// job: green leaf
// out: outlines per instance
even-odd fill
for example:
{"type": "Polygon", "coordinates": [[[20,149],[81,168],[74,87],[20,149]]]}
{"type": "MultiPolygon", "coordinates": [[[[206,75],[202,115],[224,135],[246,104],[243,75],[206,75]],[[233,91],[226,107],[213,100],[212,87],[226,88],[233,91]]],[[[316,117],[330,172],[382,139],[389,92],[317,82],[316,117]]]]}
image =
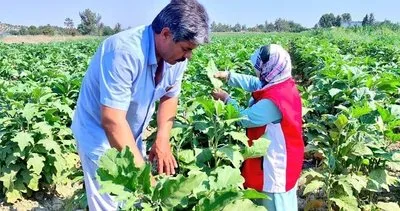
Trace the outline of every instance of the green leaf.
{"type": "Polygon", "coordinates": [[[196,162],[197,165],[202,166],[207,165],[205,164],[213,158],[213,155],[210,149],[209,148],[203,149],[195,148],[196,162]]]}
{"type": "Polygon", "coordinates": [[[10,140],[16,143],[17,143],[21,151],[22,151],[30,144],[34,145],[34,140],[31,135],[30,133],[24,132],[18,132],[15,137],[10,140]]]}
{"type": "Polygon", "coordinates": [[[244,159],[261,157],[265,155],[267,152],[270,141],[264,138],[261,138],[253,141],[253,145],[250,147],[246,147],[242,153],[244,158],[244,159]]]}
{"type": "Polygon", "coordinates": [[[212,103],[216,102],[205,98],[199,98],[195,100],[201,105],[205,112],[208,117],[212,118],[214,114],[215,111],[214,104],[212,103]]]}
{"type": "Polygon", "coordinates": [[[351,113],[354,118],[358,118],[364,115],[368,114],[373,111],[372,110],[368,104],[364,104],[363,106],[356,106],[351,109],[351,113]]]}
{"type": "Polygon", "coordinates": [[[225,110],[226,108],[225,120],[227,120],[238,119],[240,115],[239,111],[237,111],[235,107],[233,105],[229,104],[227,106],[226,104],[225,110]]]}
{"type": "Polygon", "coordinates": [[[35,104],[29,103],[27,103],[24,108],[22,112],[22,116],[26,118],[27,121],[31,121],[32,119],[38,111],[38,110],[35,104]]]}
{"type": "Polygon", "coordinates": [[[54,154],[60,154],[61,152],[60,144],[59,144],[55,141],[49,138],[45,139],[42,139],[37,142],[37,144],[39,144],[43,146],[49,153],[53,153],[54,150],[54,154]]]}
{"type": "Polygon", "coordinates": [[[266,211],[266,208],[262,206],[259,206],[253,203],[251,200],[247,199],[239,199],[241,200],[237,200],[233,201],[226,206],[224,207],[223,211],[266,211]]]}
{"type": "Polygon", "coordinates": [[[344,210],[358,211],[359,210],[358,205],[357,199],[353,196],[340,196],[342,197],[334,198],[330,198],[331,201],[335,202],[336,205],[340,208],[344,210]]]}
{"type": "Polygon", "coordinates": [[[320,174],[322,173],[316,172],[316,171],[312,169],[308,169],[308,170],[303,171],[303,174],[302,172],[301,178],[305,179],[312,178],[310,179],[317,178],[323,179],[324,177],[324,175],[320,174]]]}
{"type": "Polygon", "coordinates": [[[359,193],[360,193],[362,189],[367,187],[367,184],[368,180],[366,176],[360,176],[355,174],[347,175],[347,180],[349,184],[351,184],[354,189],[359,193]]]}
{"type": "Polygon", "coordinates": [[[264,193],[256,191],[258,190],[251,189],[247,189],[242,192],[244,193],[243,197],[247,199],[266,199],[269,197],[264,193]]]}
{"type": "Polygon", "coordinates": [[[42,134],[44,134],[48,136],[48,137],[52,136],[52,128],[51,126],[46,123],[48,122],[38,122],[40,123],[36,123],[33,125],[33,129],[34,129],[41,133],[42,134]]]}
{"type": "Polygon", "coordinates": [[[239,169],[235,169],[229,166],[221,166],[223,167],[219,167],[212,172],[212,174],[217,179],[210,179],[210,188],[213,190],[222,190],[233,187],[242,187],[244,182],[244,178],[241,175],[241,173],[239,169]]]}
{"type": "Polygon", "coordinates": [[[348,120],[346,116],[342,114],[340,114],[337,118],[335,122],[334,123],[339,130],[341,130],[348,124],[348,120]]]}
{"type": "MultiPolygon", "coordinates": [[[[97,170],[97,178],[102,186],[101,192],[105,192],[112,193],[117,195],[121,198],[129,197],[130,194],[135,191],[141,187],[138,183],[139,179],[138,178],[142,170],[134,166],[134,158],[132,153],[129,147],[124,147],[121,152],[114,148],[107,150],[101,157],[99,161],[99,167],[97,170]]],[[[141,179],[144,180],[144,178],[141,179]]]]}
{"type": "Polygon", "coordinates": [[[193,150],[181,150],[181,152],[180,150],[178,154],[179,158],[178,156],[179,161],[180,161],[186,164],[189,164],[195,161],[195,157],[194,152],[193,150]]]}
{"type": "Polygon", "coordinates": [[[7,203],[13,203],[18,202],[16,201],[23,198],[23,197],[21,192],[15,189],[14,189],[10,191],[7,191],[6,194],[6,199],[7,203]]]}
{"type": "Polygon", "coordinates": [[[143,193],[148,194],[149,194],[152,192],[151,189],[151,166],[150,164],[146,164],[142,169],[141,167],[141,172],[139,176],[138,177],[138,183],[141,187],[143,191],[143,193]]]}
{"type": "Polygon", "coordinates": [[[338,184],[342,187],[345,193],[349,196],[353,196],[352,184],[350,184],[347,180],[346,182],[346,178],[341,178],[343,179],[338,180],[338,184]]]}
{"type": "Polygon", "coordinates": [[[218,149],[218,151],[222,153],[232,163],[235,168],[240,168],[242,163],[244,159],[242,155],[239,151],[239,147],[236,146],[232,146],[228,145],[218,149]]]}
{"type": "Polygon", "coordinates": [[[223,86],[223,82],[218,79],[214,78],[214,74],[218,72],[218,70],[213,60],[210,60],[208,63],[207,68],[206,66],[207,75],[209,79],[214,87],[214,88],[219,89],[223,86]]]}
{"type": "Polygon", "coordinates": [[[305,185],[305,189],[304,190],[303,195],[306,195],[308,193],[313,192],[322,188],[325,186],[325,183],[321,181],[317,180],[314,180],[312,181],[308,184],[305,185]]]}
{"type": "Polygon", "coordinates": [[[4,182],[3,183],[3,187],[4,187],[8,190],[10,190],[14,188],[14,183],[17,179],[16,175],[17,175],[19,169],[13,168],[3,168],[2,170],[3,176],[0,177],[0,181],[4,182]]]}
{"type": "Polygon", "coordinates": [[[234,140],[236,140],[240,142],[246,146],[249,146],[248,143],[249,138],[247,137],[245,133],[235,132],[233,131],[226,134],[230,135],[234,140]]]}
{"type": "Polygon", "coordinates": [[[199,201],[199,202],[196,206],[195,210],[198,211],[220,210],[221,210],[226,206],[233,201],[237,200],[241,196],[240,193],[234,190],[224,190],[226,191],[216,192],[212,192],[212,194],[208,197],[206,197],[199,201]]]}
{"type": "Polygon", "coordinates": [[[156,191],[153,196],[153,200],[160,200],[164,206],[170,209],[178,205],[182,205],[186,203],[188,196],[190,196],[193,190],[199,186],[208,176],[204,173],[195,175],[191,175],[186,178],[179,174],[176,178],[171,178],[165,182],[162,186],[161,190],[156,189],[156,191]]]}
{"type": "Polygon", "coordinates": [[[46,159],[42,156],[39,154],[35,153],[31,153],[29,156],[27,163],[27,168],[32,170],[34,174],[40,175],[44,166],[44,162],[46,159]]]}
{"type": "Polygon", "coordinates": [[[27,186],[28,184],[28,188],[29,188],[34,191],[38,191],[39,189],[39,180],[41,177],[40,175],[34,174],[29,175],[32,177],[28,180],[27,186]]]}
{"type": "Polygon", "coordinates": [[[391,211],[400,210],[400,208],[398,204],[394,202],[379,202],[375,205],[379,208],[385,211],[391,211]]]}
{"type": "Polygon", "coordinates": [[[341,89],[333,88],[329,90],[329,93],[332,98],[334,96],[341,92],[343,91],[341,89]]]}
{"type": "Polygon", "coordinates": [[[394,171],[400,171],[400,162],[392,162],[388,161],[390,162],[386,162],[386,166],[390,169],[394,171]]]}
{"type": "Polygon", "coordinates": [[[368,147],[362,142],[358,142],[353,148],[352,150],[352,154],[358,156],[366,156],[373,155],[373,154],[372,150],[368,147]]]}
{"type": "Polygon", "coordinates": [[[375,169],[371,171],[369,175],[369,180],[367,184],[367,189],[374,192],[380,192],[382,188],[386,190],[387,191],[389,191],[388,182],[389,176],[386,170],[384,169],[375,169]]]}

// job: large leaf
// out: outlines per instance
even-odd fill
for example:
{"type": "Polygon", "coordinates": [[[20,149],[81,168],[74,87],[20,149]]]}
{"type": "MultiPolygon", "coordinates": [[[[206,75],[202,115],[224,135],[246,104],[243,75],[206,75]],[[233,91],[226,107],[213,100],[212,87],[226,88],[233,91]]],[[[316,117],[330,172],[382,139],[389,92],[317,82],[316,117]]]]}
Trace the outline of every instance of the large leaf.
{"type": "Polygon", "coordinates": [[[125,191],[130,192],[137,190],[138,186],[138,177],[141,172],[139,168],[135,167],[134,163],[134,159],[133,155],[128,147],[125,147],[120,153],[116,148],[112,148],[106,151],[99,161],[99,167],[97,170],[97,177],[102,185],[102,192],[112,193],[117,195],[121,195],[125,194],[125,191]]]}
{"type": "Polygon", "coordinates": [[[390,179],[391,178],[387,171],[384,169],[375,169],[371,171],[369,175],[369,180],[367,184],[367,189],[374,192],[380,192],[382,188],[386,190],[387,191],[389,191],[389,183],[391,182],[390,179]]]}
{"type": "Polygon", "coordinates": [[[31,135],[30,133],[24,132],[18,132],[15,137],[11,139],[13,142],[17,143],[21,151],[23,151],[29,144],[33,145],[34,144],[34,140],[31,135]]]}
{"type": "Polygon", "coordinates": [[[357,199],[353,196],[340,196],[342,197],[334,198],[330,198],[331,201],[335,202],[336,205],[340,208],[344,210],[358,211],[359,210],[358,205],[357,199]]]}
{"type": "Polygon", "coordinates": [[[189,164],[195,161],[195,157],[194,152],[193,150],[181,150],[183,151],[179,151],[178,156],[179,161],[180,161],[186,164],[189,164]]]}
{"type": "Polygon", "coordinates": [[[321,181],[317,180],[314,180],[312,181],[308,184],[306,184],[303,194],[304,195],[306,195],[308,193],[313,192],[322,188],[325,186],[325,183],[321,181]]]}
{"type": "Polygon", "coordinates": [[[237,187],[241,187],[244,183],[244,179],[241,175],[241,173],[239,169],[235,169],[229,166],[221,166],[223,167],[219,167],[212,172],[213,176],[214,175],[213,179],[210,179],[210,188],[214,190],[221,190],[229,188],[237,187]]]}
{"type": "Polygon", "coordinates": [[[36,153],[31,153],[29,156],[27,163],[28,170],[29,169],[31,169],[34,174],[40,175],[41,172],[44,166],[44,163],[46,159],[41,155],[36,153]]]}
{"type": "Polygon", "coordinates": [[[227,135],[230,135],[234,140],[238,141],[243,144],[243,145],[248,146],[248,140],[249,140],[245,133],[237,132],[232,131],[232,132],[227,133],[227,135]]]}
{"type": "Polygon", "coordinates": [[[209,79],[214,87],[214,88],[218,89],[222,87],[223,85],[222,81],[221,81],[218,79],[214,78],[214,74],[218,72],[218,70],[213,60],[211,60],[208,62],[208,66],[206,67],[207,75],[209,79]]]}
{"type": "Polygon", "coordinates": [[[246,190],[242,192],[244,193],[243,197],[247,199],[266,199],[269,197],[264,193],[260,192],[253,189],[246,189],[246,190]]]}
{"type": "Polygon", "coordinates": [[[341,178],[339,181],[338,179],[338,184],[341,186],[345,193],[349,196],[353,196],[353,192],[352,187],[353,184],[349,183],[346,179],[348,178],[345,177],[341,178]]]}
{"type": "Polygon", "coordinates": [[[217,192],[212,192],[212,194],[208,197],[206,197],[199,201],[199,204],[197,204],[195,210],[198,211],[220,210],[221,210],[226,206],[232,202],[239,199],[241,195],[240,192],[238,192],[234,190],[229,190],[228,188],[228,190],[217,192]]]}
{"type": "Polygon", "coordinates": [[[239,199],[241,200],[237,200],[233,201],[224,207],[223,211],[266,211],[267,209],[265,207],[254,204],[251,200],[247,199],[239,199]]]}
{"type": "Polygon", "coordinates": [[[334,123],[339,130],[342,130],[348,123],[348,119],[345,115],[341,114],[337,117],[337,118],[335,122],[334,123]]]}
{"type": "Polygon", "coordinates": [[[362,189],[367,187],[367,184],[368,180],[366,176],[353,174],[349,174],[346,179],[349,184],[351,184],[354,189],[359,193],[360,193],[362,189]]]}
{"type": "Polygon", "coordinates": [[[254,141],[253,140],[253,145],[250,147],[246,147],[242,153],[244,158],[244,159],[261,157],[265,155],[267,152],[270,141],[264,138],[261,138],[254,141]]]}
{"type": "Polygon", "coordinates": [[[51,139],[47,138],[49,139],[42,139],[37,142],[37,144],[39,144],[43,146],[49,153],[53,153],[53,150],[55,154],[60,154],[61,152],[60,144],[59,144],[55,141],[51,139]]]}
{"type": "Polygon", "coordinates": [[[161,200],[162,204],[166,207],[170,209],[178,205],[183,205],[187,203],[188,197],[192,194],[193,190],[197,188],[203,181],[207,179],[207,175],[204,173],[200,173],[196,175],[191,175],[186,178],[179,174],[176,178],[172,178],[164,182],[161,188],[156,190],[153,196],[153,200],[161,200]]]}
{"type": "Polygon", "coordinates": [[[235,168],[240,168],[241,165],[244,159],[242,155],[239,150],[239,147],[235,146],[230,146],[228,145],[218,149],[218,151],[222,153],[224,156],[225,157],[232,163],[235,168]]]}
{"type": "Polygon", "coordinates": [[[368,147],[362,142],[358,142],[353,148],[352,153],[353,154],[357,156],[366,156],[373,155],[373,154],[372,150],[368,147]]]}
{"type": "Polygon", "coordinates": [[[400,206],[397,203],[393,202],[378,202],[376,205],[376,206],[384,211],[391,211],[400,210],[400,206]]]}

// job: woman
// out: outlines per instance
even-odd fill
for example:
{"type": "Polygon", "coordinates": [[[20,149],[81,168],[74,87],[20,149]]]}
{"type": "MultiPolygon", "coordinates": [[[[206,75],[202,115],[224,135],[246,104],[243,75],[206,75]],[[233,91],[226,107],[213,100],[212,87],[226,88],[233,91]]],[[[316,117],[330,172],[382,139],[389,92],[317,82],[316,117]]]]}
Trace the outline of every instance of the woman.
{"type": "Polygon", "coordinates": [[[212,96],[217,100],[221,100],[226,103],[231,104],[240,110],[240,115],[245,118],[240,122],[241,126],[245,127],[250,146],[253,141],[263,137],[269,139],[271,142],[267,151],[263,157],[259,158],[254,158],[245,160],[242,167],[242,175],[245,179],[244,187],[252,188],[266,193],[270,199],[260,200],[256,202],[270,210],[286,211],[297,210],[297,184],[302,168],[304,150],[304,146],[302,138],[302,113],[301,97],[294,81],[291,75],[291,61],[289,53],[279,45],[272,44],[263,46],[255,51],[251,57],[251,61],[253,65],[257,77],[229,72],[217,72],[214,77],[220,79],[227,81],[229,85],[241,88],[251,93],[252,97],[249,108],[241,109],[236,101],[230,97],[228,93],[222,90],[214,90],[212,96]]]}

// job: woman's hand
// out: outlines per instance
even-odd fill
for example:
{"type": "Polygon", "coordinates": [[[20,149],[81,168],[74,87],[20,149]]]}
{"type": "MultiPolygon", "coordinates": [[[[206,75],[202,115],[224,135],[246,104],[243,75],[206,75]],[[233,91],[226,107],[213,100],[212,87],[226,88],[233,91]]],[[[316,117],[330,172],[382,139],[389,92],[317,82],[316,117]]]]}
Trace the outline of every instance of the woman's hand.
{"type": "Polygon", "coordinates": [[[219,79],[223,81],[227,81],[229,78],[229,71],[219,71],[214,74],[214,78],[215,78],[219,79]]]}
{"type": "Polygon", "coordinates": [[[215,100],[220,100],[224,102],[225,104],[227,100],[228,100],[229,96],[229,94],[223,90],[221,89],[217,89],[219,90],[213,90],[213,92],[211,94],[215,100]]]}

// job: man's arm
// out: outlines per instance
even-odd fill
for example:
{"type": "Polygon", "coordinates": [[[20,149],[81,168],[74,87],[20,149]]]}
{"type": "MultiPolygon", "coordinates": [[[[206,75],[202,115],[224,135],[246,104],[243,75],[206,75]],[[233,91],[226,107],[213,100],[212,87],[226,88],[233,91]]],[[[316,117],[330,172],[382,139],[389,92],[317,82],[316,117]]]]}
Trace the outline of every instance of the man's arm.
{"type": "Polygon", "coordinates": [[[175,174],[175,169],[178,165],[172,153],[169,141],[170,135],[170,131],[171,131],[176,114],[178,102],[178,97],[171,97],[165,96],[161,98],[157,114],[157,125],[158,127],[156,140],[152,147],[150,152],[149,159],[152,160],[156,157],[158,164],[158,172],[161,173],[165,172],[168,175],[175,174]]]}
{"type": "Polygon", "coordinates": [[[144,160],[136,144],[135,139],[130,128],[128,123],[126,119],[126,111],[121,110],[112,108],[106,106],[102,106],[101,111],[101,122],[107,136],[109,142],[111,146],[121,151],[127,145],[131,150],[134,156],[134,161],[137,167],[144,165],[144,160]]]}

